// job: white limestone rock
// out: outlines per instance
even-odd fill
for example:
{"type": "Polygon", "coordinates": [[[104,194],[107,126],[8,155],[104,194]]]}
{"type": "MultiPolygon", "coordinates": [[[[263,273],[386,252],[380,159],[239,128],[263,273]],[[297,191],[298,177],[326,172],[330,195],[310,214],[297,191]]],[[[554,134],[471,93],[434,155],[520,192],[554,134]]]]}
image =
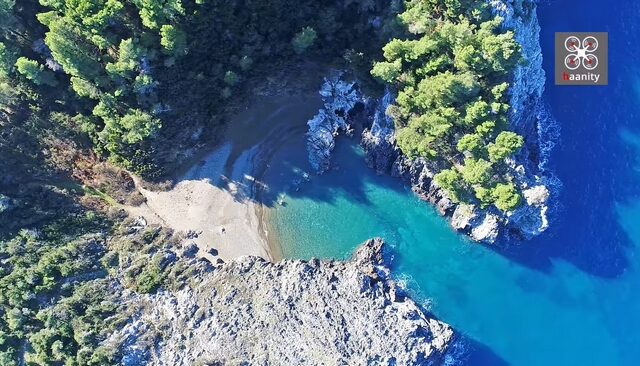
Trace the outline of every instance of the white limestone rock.
{"type": "Polygon", "coordinates": [[[196,273],[191,286],[173,293],[164,291],[151,295],[130,294],[128,303],[138,305],[137,314],[108,340],[112,344],[122,344],[123,365],[202,365],[206,364],[291,365],[441,365],[455,337],[452,329],[447,325],[426,315],[415,302],[408,298],[390,277],[382,240],[374,239],[363,244],[351,261],[285,260],[274,264],[255,257],[242,257],[206,272],[196,273]]]}
{"type": "Polygon", "coordinates": [[[523,195],[526,202],[507,217],[508,225],[513,228],[517,229],[520,234],[526,239],[530,239],[542,233],[548,228],[549,224],[547,215],[548,211],[547,202],[550,196],[550,193],[547,187],[543,185],[538,185],[531,188],[523,190],[523,195]]]}
{"type": "Polygon", "coordinates": [[[543,185],[539,185],[528,189],[523,190],[523,194],[526,201],[528,205],[533,206],[540,206],[545,205],[550,196],[550,193],[547,187],[543,185]]]}
{"type": "Polygon", "coordinates": [[[475,205],[465,204],[459,204],[454,211],[451,217],[450,223],[453,228],[460,231],[468,229],[471,225],[472,221],[477,217],[477,214],[475,205]]]}
{"type": "Polygon", "coordinates": [[[498,216],[492,213],[485,213],[481,220],[476,222],[474,226],[471,230],[471,238],[476,241],[488,243],[493,243],[497,238],[499,234],[500,230],[500,220],[498,216]]]}

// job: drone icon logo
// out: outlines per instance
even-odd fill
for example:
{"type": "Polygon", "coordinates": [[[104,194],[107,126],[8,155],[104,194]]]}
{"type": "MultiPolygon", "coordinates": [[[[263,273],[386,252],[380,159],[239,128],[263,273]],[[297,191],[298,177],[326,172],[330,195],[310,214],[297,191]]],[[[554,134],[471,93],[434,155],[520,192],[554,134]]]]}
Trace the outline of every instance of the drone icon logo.
{"type": "Polygon", "coordinates": [[[604,32],[555,32],[554,51],[555,51],[554,62],[555,85],[608,85],[608,33],[604,32]]]}
{"type": "Polygon", "coordinates": [[[565,39],[564,45],[566,50],[571,53],[565,57],[564,63],[568,70],[576,70],[581,66],[588,70],[594,70],[598,65],[598,58],[594,53],[598,48],[599,44],[597,39],[592,36],[587,36],[581,41],[577,36],[570,36],[565,39]]]}

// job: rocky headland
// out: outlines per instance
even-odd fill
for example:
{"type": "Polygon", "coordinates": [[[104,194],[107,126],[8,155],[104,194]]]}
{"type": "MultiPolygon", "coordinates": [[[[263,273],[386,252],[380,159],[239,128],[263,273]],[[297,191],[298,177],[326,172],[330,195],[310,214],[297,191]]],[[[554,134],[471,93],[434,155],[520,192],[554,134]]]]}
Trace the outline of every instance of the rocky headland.
{"type": "MultiPolygon", "coordinates": [[[[511,107],[509,115],[510,129],[524,137],[525,145],[518,154],[506,161],[514,182],[523,193],[523,203],[515,210],[506,214],[492,207],[481,208],[479,203],[454,203],[448,196],[432,179],[441,168],[441,162],[420,158],[410,159],[403,155],[396,145],[394,123],[386,114],[386,109],[394,100],[393,90],[387,90],[381,98],[376,99],[357,94],[360,104],[364,105],[365,123],[361,144],[365,151],[367,164],[381,174],[389,174],[400,178],[411,186],[412,191],[420,198],[433,204],[439,213],[447,218],[454,229],[469,235],[475,241],[492,243],[503,237],[519,239],[529,239],[544,232],[549,226],[549,211],[559,184],[547,168],[547,156],[554,145],[558,131],[554,121],[550,118],[542,101],[545,80],[539,37],[540,28],[537,19],[535,2],[527,0],[516,1],[490,0],[489,4],[494,14],[503,18],[503,27],[513,30],[521,48],[523,61],[513,73],[509,90],[509,100],[511,107]]],[[[316,169],[320,173],[327,169],[335,137],[340,130],[347,130],[354,119],[344,120],[353,110],[355,103],[335,103],[331,107],[342,117],[336,122],[323,122],[328,126],[341,126],[332,130],[330,143],[314,144],[319,139],[311,128],[308,134],[310,161],[323,160],[323,169],[316,169]]],[[[336,93],[346,89],[353,96],[353,84],[346,81],[339,82],[327,80],[321,90],[331,87],[336,93]]],[[[332,97],[332,101],[342,101],[342,97],[332,97]]]]}
{"type": "Polygon", "coordinates": [[[133,311],[129,320],[104,343],[120,348],[122,365],[222,365],[231,364],[266,365],[442,365],[456,337],[449,326],[429,316],[397,286],[390,276],[383,242],[377,238],[363,243],[350,261],[288,260],[272,263],[257,257],[247,256],[214,266],[201,259],[196,259],[189,246],[166,254],[167,266],[176,267],[182,262],[193,268],[189,284],[176,291],[164,291],[145,295],[124,291],[123,300],[133,311]]]}

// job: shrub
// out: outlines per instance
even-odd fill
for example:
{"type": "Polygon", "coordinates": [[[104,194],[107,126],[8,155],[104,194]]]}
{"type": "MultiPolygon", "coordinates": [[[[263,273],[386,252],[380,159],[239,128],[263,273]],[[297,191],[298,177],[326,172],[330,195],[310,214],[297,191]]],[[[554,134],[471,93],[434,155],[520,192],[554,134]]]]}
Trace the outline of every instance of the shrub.
{"type": "Polygon", "coordinates": [[[227,85],[232,86],[236,85],[238,83],[239,79],[238,75],[235,72],[231,71],[227,71],[224,76],[224,81],[227,85]]]}
{"type": "Polygon", "coordinates": [[[520,205],[521,201],[521,197],[516,188],[512,183],[502,184],[500,183],[493,189],[492,194],[494,201],[495,206],[500,210],[504,212],[508,212],[512,211],[520,205]]]}
{"type": "Polygon", "coordinates": [[[17,58],[16,65],[18,72],[37,85],[46,85],[54,87],[58,84],[53,73],[49,70],[45,70],[43,66],[36,61],[28,59],[24,57],[17,58]]]}
{"type": "Polygon", "coordinates": [[[312,27],[306,26],[301,31],[296,34],[292,40],[292,45],[294,50],[296,54],[301,54],[305,52],[309,48],[313,45],[317,37],[316,31],[312,27]]]}

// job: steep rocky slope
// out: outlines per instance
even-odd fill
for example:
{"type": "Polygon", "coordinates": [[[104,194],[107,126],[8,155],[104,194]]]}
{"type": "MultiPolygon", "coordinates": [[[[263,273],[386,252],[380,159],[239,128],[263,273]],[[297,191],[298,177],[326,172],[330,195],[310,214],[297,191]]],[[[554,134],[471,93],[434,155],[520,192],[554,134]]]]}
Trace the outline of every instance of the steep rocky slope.
{"type": "Polygon", "coordinates": [[[390,278],[382,241],[376,239],[365,242],[350,261],[310,261],[286,260],[273,264],[256,257],[245,257],[214,267],[204,265],[188,286],[176,292],[161,291],[150,295],[125,294],[126,302],[138,308],[131,320],[106,342],[120,346],[124,365],[234,365],[239,364],[264,365],[441,365],[455,337],[449,326],[428,316],[411,299],[407,298],[390,278]]]}

